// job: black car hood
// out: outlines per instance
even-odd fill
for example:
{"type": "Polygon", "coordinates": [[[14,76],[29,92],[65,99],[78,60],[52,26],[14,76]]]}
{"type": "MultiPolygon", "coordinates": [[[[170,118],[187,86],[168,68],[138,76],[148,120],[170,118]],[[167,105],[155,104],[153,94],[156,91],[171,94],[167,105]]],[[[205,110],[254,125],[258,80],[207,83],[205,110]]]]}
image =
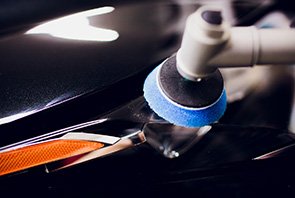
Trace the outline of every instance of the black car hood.
{"type": "MultiPolygon", "coordinates": [[[[107,8],[113,9],[107,12],[85,16],[83,20],[87,20],[90,27],[101,28],[117,32],[118,38],[108,41],[91,41],[63,38],[50,33],[51,27],[47,30],[31,33],[38,24],[19,33],[3,36],[0,42],[1,65],[0,74],[0,88],[1,92],[0,99],[0,124],[4,124],[43,110],[88,93],[97,92],[105,89],[109,86],[129,77],[153,65],[174,52],[179,45],[185,18],[194,8],[187,6],[159,3],[147,4],[122,5],[117,7],[103,7],[92,9],[92,11],[107,8]]],[[[64,26],[57,31],[65,31],[68,23],[76,25],[70,32],[81,31],[82,25],[76,18],[67,18],[64,26]]],[[[131,86],[123,89],[133,89],[131,86]]]]}

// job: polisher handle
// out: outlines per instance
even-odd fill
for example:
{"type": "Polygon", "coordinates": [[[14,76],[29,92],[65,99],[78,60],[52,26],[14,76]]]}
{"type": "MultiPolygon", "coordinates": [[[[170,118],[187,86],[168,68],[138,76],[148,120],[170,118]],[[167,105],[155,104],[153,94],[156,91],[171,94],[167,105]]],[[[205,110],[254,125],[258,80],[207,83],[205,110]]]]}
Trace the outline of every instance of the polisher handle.
{"type": "Polygon", "coordinates": [[[180,74],[187,79],[195,81],[199,78],[207,76],[214,72],[219,67],[236,67],[271,64],[295,64],[295,29],[258,29],[254,26],[246,27],[231,27],[227,22],[222,20],[220,8],[204,6],[200,8],[194,13],[188,17],[183,37],[181,46],[176,55],[177,63],[177,68],[180,74]]]}
{"type": "Polygon", "coordinates": [[[295,64],[295,29],[258,29],[253,26],[251,27],[235,27],[231,28],[230,39],[222,50],[214,57],[208,62],[208,66],[223,67],[236,67],[247,66],[272,64],[295,64]]]}

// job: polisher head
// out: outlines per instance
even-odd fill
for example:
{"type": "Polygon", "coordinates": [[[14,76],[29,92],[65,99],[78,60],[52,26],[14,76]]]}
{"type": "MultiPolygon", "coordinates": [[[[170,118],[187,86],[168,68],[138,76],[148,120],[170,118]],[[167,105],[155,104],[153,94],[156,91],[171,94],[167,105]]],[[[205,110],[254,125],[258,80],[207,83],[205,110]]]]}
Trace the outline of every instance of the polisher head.
{"type": "Polygon", "coordinates": [[[201,127],[212,123],[220,119],[220,117],[224,114],[226,107],[226,94],[224,89],[222,76],[218,70],[209,76],[196,81],[191,81],[182,77],[177,70],[175,57],[170,57],[151,72],[145,81],[144,86],[144,96],[153,111],[169,122],[179,126],[190,127],[201,127]]]}

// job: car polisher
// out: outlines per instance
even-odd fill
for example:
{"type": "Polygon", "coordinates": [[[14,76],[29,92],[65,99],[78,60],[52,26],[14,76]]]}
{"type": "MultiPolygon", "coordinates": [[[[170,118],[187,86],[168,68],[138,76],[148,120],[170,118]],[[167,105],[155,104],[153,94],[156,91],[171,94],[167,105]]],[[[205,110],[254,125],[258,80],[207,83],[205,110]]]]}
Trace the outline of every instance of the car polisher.
{"type": "Polygon", "coordinates": [[[225,111],[226,107],[226,94],[222,76],[218,68],[223,67],[236,67],[273,64],[290,64],[295,63],[295,30],[291,29],[258,29],[254,26],[248,27],[232,27],[222,19],[222,11],[219,7],[203,6],[188,17],[182,41],[181,47],[175,55],[167,59],[151,72],[145,81],[144,86],[144,96],[149,105],[159,116],[176,125],[187,127],[201,127],[215,122],[221,118],[225,111]]]}

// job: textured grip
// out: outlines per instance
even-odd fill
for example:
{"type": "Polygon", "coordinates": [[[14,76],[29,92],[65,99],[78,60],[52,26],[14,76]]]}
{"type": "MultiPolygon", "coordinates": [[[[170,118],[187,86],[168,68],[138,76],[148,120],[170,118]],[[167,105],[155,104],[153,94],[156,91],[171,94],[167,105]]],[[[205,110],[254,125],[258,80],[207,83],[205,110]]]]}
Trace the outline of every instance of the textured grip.
{"type": "Polygon", "coordinates": [[[0,153],[0,176],[29,168],[40,165],[63,159],[74,156],[86,153],[96,150],[104,146],[102,143],[96,142],[76,140],[53,140],[24,147],[21,148],[0,153]]]}

